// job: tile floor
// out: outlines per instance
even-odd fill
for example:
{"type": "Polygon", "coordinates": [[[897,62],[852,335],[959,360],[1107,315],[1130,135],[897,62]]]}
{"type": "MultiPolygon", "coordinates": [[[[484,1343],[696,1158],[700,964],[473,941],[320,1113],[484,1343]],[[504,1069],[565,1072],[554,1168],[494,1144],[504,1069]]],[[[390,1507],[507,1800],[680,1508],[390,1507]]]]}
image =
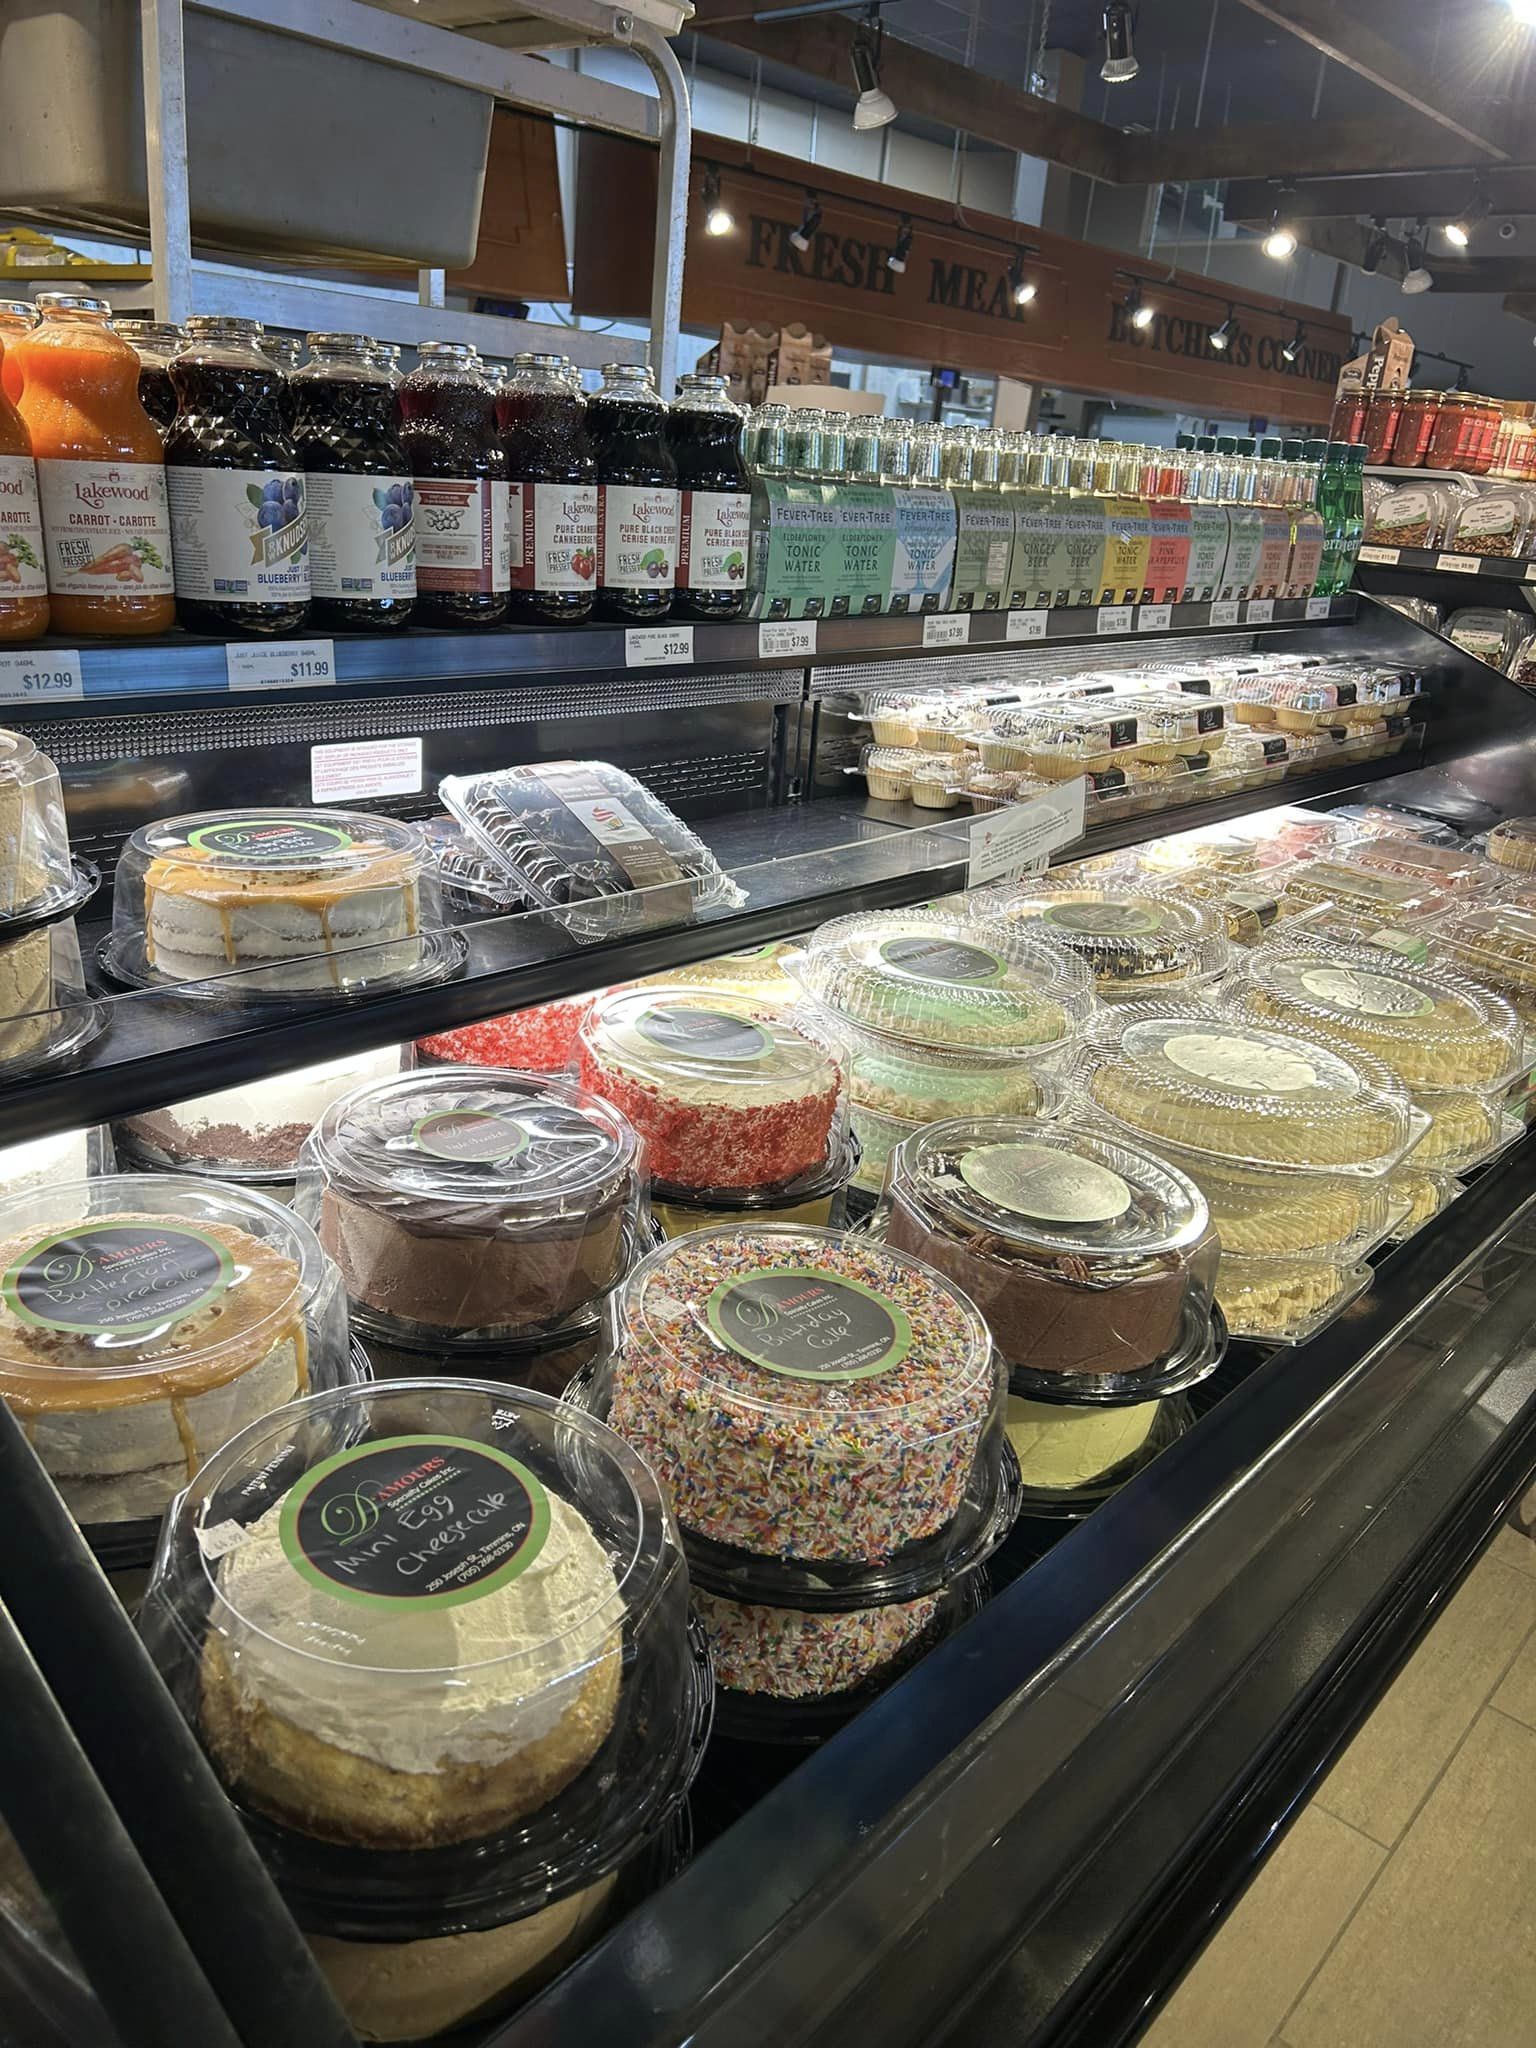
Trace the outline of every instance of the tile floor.
{"type": "Polygon", "coordinates": [[[1536,2048],[1536,1542],[1506,1528],[1492,1545],[1144,2038],[1140,2048],[1536,2048]]]}

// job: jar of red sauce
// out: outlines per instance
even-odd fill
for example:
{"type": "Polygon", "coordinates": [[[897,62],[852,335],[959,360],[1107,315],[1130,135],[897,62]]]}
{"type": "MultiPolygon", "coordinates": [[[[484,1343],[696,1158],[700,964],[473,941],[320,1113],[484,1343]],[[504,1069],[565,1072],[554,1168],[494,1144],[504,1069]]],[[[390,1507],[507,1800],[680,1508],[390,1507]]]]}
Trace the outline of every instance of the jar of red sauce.
{"type": "MultiPolygon", "coordinates": [[[[1484,423],[1479,412],[1479,400],[1470,393],[1449,392],[1442,395],[1430,441],[1426,467],[1477,474],[1477,463],[1483,453],[1484,423]]],[[[1491,446],[1486,453],[1491,458],[1491,446]]]]}
{"type": "Polygon", "coordinates": [[[1404,405],[1404,393],[1398,390],[1379,390],[1371,395],[1366,421],[1364,438],[1367,464],[1380,465],[1392,463],[1404,405]]]}
{"type": "Polygon", "coordinates": [[[1479,434],[1472,473],[1485,474],[1493,467],[1499,431],[1504,416],[1500,400],[1479,396],[1476,400],[1479,423],[1479,434]]]}
{"type": "Polygon", "coordinates": [[[1349,445],[1358,445],[1364,441],[1371,393],[1362,388],[1348,393],[1339,400],[1334,423],[1338,431],[1330,433],[1330,440],[1340,440],[1349,445]]]}
{"type": "Polygon", "coordinates": [[[1392,457],[1393,464],[1398,467],[1418,467],[1424,464],[1429,450],[1442,396],[1438,389],[1410,389],[1405,394],[1392,457]]]}

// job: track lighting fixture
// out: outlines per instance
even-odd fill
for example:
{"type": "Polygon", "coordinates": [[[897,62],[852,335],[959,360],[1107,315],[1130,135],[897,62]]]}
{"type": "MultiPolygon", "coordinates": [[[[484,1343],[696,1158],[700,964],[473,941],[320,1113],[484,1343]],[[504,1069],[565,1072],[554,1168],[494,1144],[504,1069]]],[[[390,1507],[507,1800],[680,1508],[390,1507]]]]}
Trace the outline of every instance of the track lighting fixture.
{"type": "Polygon", "coordinates": [[[1361,267],[1364,274],[1376,274],[1389,243],[1389,239],[1384,216],[1373,216],[1370,228],[1366,235],[1361,267]]]}
{"type": "Polygon", "coordinates": [[[1219,326],[1212,330],[1209,337],[1211,346],[1222,354],[1228,350],[1236,333],[1237,325],[1234,307],[1229,304],[1226,316],[1219,326]]]}
{"type": "Polygon", "coordinates": [[[883,31],[878,3],[870,6],[867,16],[856,28],[851,51],[852,66],[858,97],[853,115],[853,126],[856,131],[869,131],[888,124],[896,118],[897,107],[881,86],[880,57],[883,31]]]}
{"type": "Polygon", "coordinates": [[[815,192],[807,191],[805,206],[799,227],[791,232],[790,242],[802,254],[809,251],[814,236],[820,227],[822,219],[822,210],[815,192]]]}
{"type": "Polygon", "coordinates": [[[1262,245],[1265,254],[1274,260],[1286,260],[1294,254],[1297,246],[1297,239],[1293,230],[1281,220],[1280,210],[1278,205],[1274,212],[1270,229],[1262,245]]]}
{"type": "Polygon", "coordinates": [[[1404,295],[1419,295],[1431,289],[1434,282],[1432,274],[1425,266],[1425,220],[1422,216],[1418,219],[1416,232],[1408,234],[1405,239],[1405,271],[1400,285],[1404,295]]]}
{"type": "Polygon", "coordinates": [[[913,226],[910,216],[903,215],[901,219],[895,242],[886,258],[886,268],[899,275],[905,273],[913,242],[913,226]]]}
{"type": "Polygon", "coordinates": [[[722,197],[720,173],[717,165],[706,163],[703,182],[703,207],[706,233],[716,238],[733,232],[736,220],[722,197]]]}
{"type": "Polygon", "coordinates": [[[1442,226],[1442,231],[1447,242],[1456,250],[1464,250],[1468,247],[1477,228],[1493,212],[1492,203],[1487,196],[1481,178],[1474,176],[1471,195],[1466,211],[1445,221],[1442,226]]]}
{"type": "Polygon", "coordinates": [[[1133,39],[1134,17],[1127,0],[1108,0],[1103,13],[1103,30],[1105,49],[1100,75],[1104,82],[1111,84],[1129,82],[1137,76],[1140,68],[1134,52],[1133,39]]]}
{"type": "Polygon", "coordinates": [[[1031,303],[1037,295],[1037,285],[1025,275],[1023,250],[1015,252],[1008,271],[1008,281],[1013,302],[1017,306],[1022,307],[1031,303]]]}
{"type": "Polygon", "coordinates": [[[1305,339],[1305,327],[1298,319],[1294,336],[1280,349],[1281,360],[1288,366],[1294,365],[1298,358],[1305,339]]]}
{"type": "Polygon", "coordinates": [[[1139,331],[1145,331],[1151,324],[1155,316],[1155,308],[1144,300],[1140,281],[1133,279],[1124,299],[1124,308],[1131,326],[1139,331]]]}

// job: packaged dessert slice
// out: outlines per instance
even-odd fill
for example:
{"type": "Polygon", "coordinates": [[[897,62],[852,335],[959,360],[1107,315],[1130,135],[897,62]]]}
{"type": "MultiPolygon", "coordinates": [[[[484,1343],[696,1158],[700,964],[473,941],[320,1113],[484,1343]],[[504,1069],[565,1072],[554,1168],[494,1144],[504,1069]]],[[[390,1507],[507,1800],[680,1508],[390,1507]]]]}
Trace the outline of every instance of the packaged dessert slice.
{"type": "Polygon", "coordinates": [[[785,965],[807,994],[842,1018],[922,1046],[1012,1049],[1042,1058],[1061,1052],[1083,1027],[1094,1007],[1091,974],[1081,962],[1063,948],[959,911],[914,910],[865,913],[834,920],[822,926],[785,965]]]}
{"type": "Polygon", "coordinates": [[[1489,831],[1483,843],[1485,852],[1489,860],[1523,875],[1536,874],[1536,817],[1514,817],[1502,821],[1489,831]]]}
{"type": "Polygon", "coordinates": [[[1281,920],[1301,918],[1327,927],[1330,913],[1337,912],[1347,929],[1361,926],[1427,928],[1451,914],[1457,907],[1455,895],[1438,880],[1395,875],[1376,868],[1364,867],[1352,853],[1335,858],[1318,859],[1293,867],[1278,878],[1281,920]]]}
{"type": "Polygon", "coordinates": [[[72,860],[58,769],[24,734],[0,729],[0,935],[70,914],[86,903],[96,887],[95,871],[72,860]]]}
{"type": "Polygon", "coordinates": [[[131,986],[183,985],[189,992],[225,1001],[298,994],[343,997],[442,978],[462,961],[462,946],[443,927],[436,868],[420,828],[410,823],[343,810],[208,811],[164,820],[136,829],[121,856],[114,890],[113,927],[102,959],[114,978],[131,986]]]}
{"type": "Polygon", "coordinates": [[[1373,834],[1354,847],[1350,859],[1356,867],[1386,873],[1442,889],[1458,907],[1468,907],[1485,902],[1506,888],[1510,877],[1495,864],[1474,850],[1462,846],[1430,843],[1414,835],[1373,834]]]}
{"type": "Polygon", "coordinates": [[[451,1381],[413,1381],[297,1401],[242,1431],[202,1468],[171,1517],[138,1622],[147,1646],[358,2033],[371,2041],[418,2041],[489,2019],[548,1980],[623,1911],[686,1795],[709,1727],[709,1659],[688,1628],[688,1578],[672,1518],[653,1476],[632,1449],[588,1415],[537,1394],[451,1381]]]}
{"type": "Polygon", "coordinates": [[[1161,993],[1189,996],[1214,985],[1228,969],[1232,955],[1220,918],[1203,904],[1181,900],[1176,888],[1157,889],[1107,881],[1075,883],[1051,879],[1028,885],[976,892],[971,900],[978,913],[1011,929],[1061,945],[1084,961],[1092,974],[1095,994],[1103,1003],[1155,1000],[1161,993]]]}
{"type": "Polygon", "coordinates": [[[1328,1326],[1368,1290],[1375,1276],[1369,1264],[1312,1263],[1223,1256],[1216,1292],[1232,1335],[1249,1341],[1288,1347],[1302,1344],[1328,1326]]]}
{"type": "Polygon", "coordinates": [[[954,1282],[980,1308],[1018,1392],[1044,1386],[1063,1395],[1127,1399],[1134,1392],[1173,1392],[1206,1377],[1219,1361],[1209,1316],[1219,1248],[1205,1199],[1193,1182],[1149,1153],[1084,1129],[1018,1118],[983,1116],[929,1124],[899,1146],[891,1158],[876,1220],[887,1244],[918,1257],[954,1282]]]}
{"type": "Polygon", "coordinates": [[[105,1175],[12,1194],[0,1204],[0,1390],[76,1518],[88,1528],[142,1522],[145,1562],[160,1512],[212,1452],[245,1424],[308,1390],[341,1386],[350,1373],[345,1300],[335,1271],[309,1229],[292,1211],[254,1191],[168,1176],[105,1175]]]}
{"type": "Polygon", "coordinates": [[[484,852],[488,861],[518,884],[523,893],[578,937],[596,939],[688,921],[700,909],[739,905],[745,898],[701,840],[637,780],[607,763],[564,761],[444,778],[439,789],[444,803],[484,852]]]}
{"type": "Polygon", "coordinates": [[[646,1230],[644,1177],[636,1133],[609,1103],[564,1080],[489,1068],[432,1068],[363,1085],[331,1104],[301,1148],[295,1204],[338,1264],[360,1331],[470,1354],[515,1339],[546,1335],[596,1315],[595,1305],[618,1283],[646,1230]]]}
{"type": "Polygon", "coordinates": [[[1429,946],[1431,960],[1498,992],[1511,1004],[1528,1028],[1536,1025],[1536,904],[1513,901],[1486,904],[1449,919],[1434,931],[1429,946]]]}

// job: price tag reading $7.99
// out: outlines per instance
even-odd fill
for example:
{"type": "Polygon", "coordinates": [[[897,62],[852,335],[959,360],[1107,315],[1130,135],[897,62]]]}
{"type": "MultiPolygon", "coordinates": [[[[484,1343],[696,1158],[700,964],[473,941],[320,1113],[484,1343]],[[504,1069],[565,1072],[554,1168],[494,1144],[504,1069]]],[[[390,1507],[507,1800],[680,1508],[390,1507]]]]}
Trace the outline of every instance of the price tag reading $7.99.
{"type": "Polygon", "coordinates": [[[82,700],[84,696],[80,657],[77,652],[52,649],[35,649],[30,651],[0,652],[0,703],[31,704],[82,700]]]}

